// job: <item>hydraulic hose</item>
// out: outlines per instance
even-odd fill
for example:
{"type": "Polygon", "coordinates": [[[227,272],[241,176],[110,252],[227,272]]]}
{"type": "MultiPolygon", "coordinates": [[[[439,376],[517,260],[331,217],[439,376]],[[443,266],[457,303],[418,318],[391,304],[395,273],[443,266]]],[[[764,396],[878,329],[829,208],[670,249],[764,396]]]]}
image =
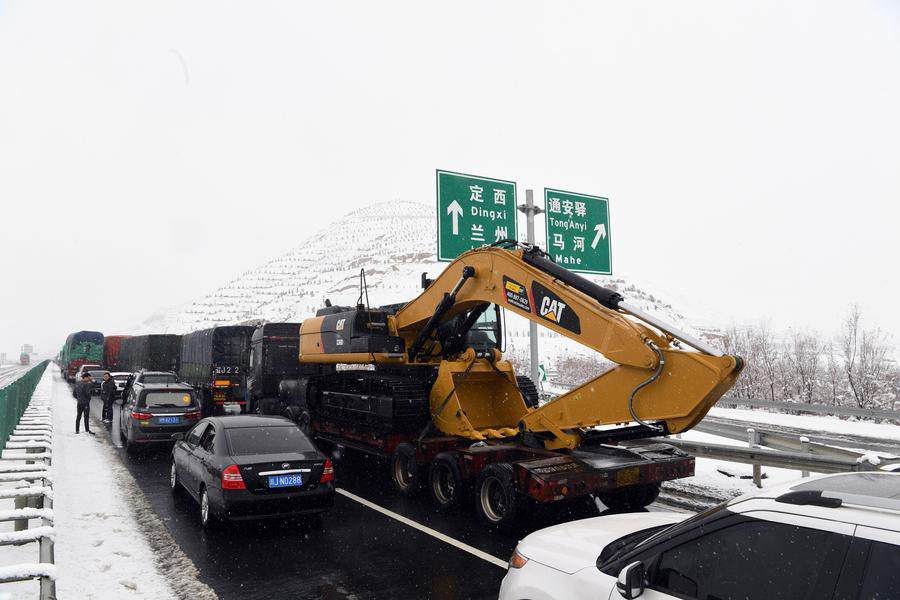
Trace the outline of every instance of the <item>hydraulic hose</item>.
{"type": "Polygon", "coordinates": [[[637,416],[634,410],[634,399],[637,392],[657,380],[661,374],[665,364],[665,359],[661,350],[654,343],[650,342],[648,344],[658,357],[658,365],[651,377],[638,385],[631,391],[628,401],[628,409],[633,420],[638,423],[653,430],[663,432],[663,428],[646,422],[637,416]]]}

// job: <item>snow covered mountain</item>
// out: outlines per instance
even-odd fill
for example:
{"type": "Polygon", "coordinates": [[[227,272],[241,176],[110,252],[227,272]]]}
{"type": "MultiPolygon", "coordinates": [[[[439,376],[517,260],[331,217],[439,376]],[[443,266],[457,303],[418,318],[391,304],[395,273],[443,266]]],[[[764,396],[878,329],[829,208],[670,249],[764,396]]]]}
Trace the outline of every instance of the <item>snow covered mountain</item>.
{"type": "MultiPolygon", "coordinates": [[[[448,263],[436,262],[436,219],[433,205],[405,202],[389,202],[352,212],[306,240],[289,252],[253,270],[243,273],[213,292],[180,309],[156,314],[137,327],[138,333],[182,333],[223,324],[233,324],[261,319],[269,321],[299,321],[315,314],[327,297],[334,304],[355,305],[359,296],[359,278],[361,269],[365,269],[370,306],[407,301],[419,294],[422,271],[434,278],[448,263]]],[[[692,321],[663,300],[617,276],[590,276],[598,283],[621,293],[632,303],[688,331],[698,332],[692,321]]],[[[515,315],[508,315],[506,325],[510,349],[517,355],[527,350],[528,321],[515,315]]],[[[540,336],[547,339],[547,355],[556,354],[570,342],[544,329],[540,336]]]]}

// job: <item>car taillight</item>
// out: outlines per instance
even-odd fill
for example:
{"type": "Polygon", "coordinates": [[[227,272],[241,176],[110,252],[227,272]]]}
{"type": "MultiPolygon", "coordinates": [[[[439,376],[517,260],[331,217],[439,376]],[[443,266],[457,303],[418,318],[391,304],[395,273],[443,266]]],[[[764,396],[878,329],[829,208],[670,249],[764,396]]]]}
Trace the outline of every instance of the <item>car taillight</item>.
{"type": "Polygon", "coordinates": [[[333,466],[330,458],[326,458],[326,461],[321,478],[320,479],[320,483],[331,482],[335,481],[334,475],[333,466]]]}
{"type": "Polygon", "coordinates": [[[131,417],[132,419],[144,421],[142,420],[148,420],[152,418],[152,415],[148,413],[137,412],[133,412],[131,413],[131,417]]]}
{"type": "Polygon", "coordinates": [[[198,419],[202,416],[200,412],[188,412],[183,415],[187,419],[198,419]]]}
{"type": "Polygon", "coordinates": [[[230,465],[223,470],[222,477],[222,488],[225,490],[245,490],[246,486],[237,465],[230,465]]]}

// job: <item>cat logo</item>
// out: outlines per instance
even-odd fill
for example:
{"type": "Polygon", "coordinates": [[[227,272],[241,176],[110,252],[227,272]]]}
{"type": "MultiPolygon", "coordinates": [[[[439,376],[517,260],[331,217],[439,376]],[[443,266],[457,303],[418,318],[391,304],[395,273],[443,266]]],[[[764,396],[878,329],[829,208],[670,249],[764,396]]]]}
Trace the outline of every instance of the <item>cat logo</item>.
{"type": "Polygon", "coordinates": [[[557,323],[561,322],[566,306],[564,303],[558,300],[551,299],[550,297],[545,296],[542,300],[540,308],[540,314],[547,319],[557,323]]]}
{"type": "Polygon", "coordinates": [[[337,331],[342,331],[344,328],[346,319],[344,318],[337,320],[335,330],[337,331]]]}

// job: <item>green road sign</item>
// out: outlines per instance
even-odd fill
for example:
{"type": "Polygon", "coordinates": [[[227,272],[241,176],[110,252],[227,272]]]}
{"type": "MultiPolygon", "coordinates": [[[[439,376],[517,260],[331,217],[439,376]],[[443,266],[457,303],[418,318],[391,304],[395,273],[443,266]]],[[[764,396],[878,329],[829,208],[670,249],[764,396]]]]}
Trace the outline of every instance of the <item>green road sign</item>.
{"type": "Polygon", "coordinates": [[[608,198],[580,194],[545,188],[544,194],[546,222],[547,250],[557,264],[564,266],[573,271],[598,274],[611,274],[610,230],[608,198]]]}
{"type": "Polygon", "coordinates": [[[461,254],[471,249],[489,245],[501,239],[517,239],[516,218],[516,186],[514,182],[437,170],[437,211],[438,261],[452,261],[461,254]]]}

